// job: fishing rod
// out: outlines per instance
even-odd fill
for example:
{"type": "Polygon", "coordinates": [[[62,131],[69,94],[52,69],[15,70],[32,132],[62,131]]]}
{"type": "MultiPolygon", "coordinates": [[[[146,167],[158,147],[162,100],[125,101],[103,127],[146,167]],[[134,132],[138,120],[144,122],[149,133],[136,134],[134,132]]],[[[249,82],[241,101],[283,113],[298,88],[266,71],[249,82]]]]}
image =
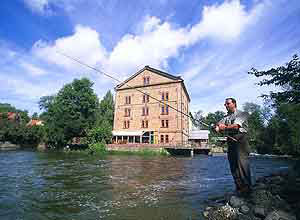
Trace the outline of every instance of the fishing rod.
{"type": "MultiPolygon", "coordinates": [[[[63,56],[80,64],[81,65],[91,69],[112,79],[118,82],[118,83],[122,83],[128,87],[128,88],[133,89],[143,94],[164,105],[189,118],[192,120],[196,121],[206,127],[210,130],[215,130],[216,126],[217,125],[212,124],[210,125],[201,120],[197,119],[195,119],[191,116],[172,106],[150,95],[142,90],[139,89],[129,85],[128,83],[121,81],[118,79],[96,68],[85,63],[80,60],[60,51],[56,50],[55,51],[55,52],[63,56]]],[[[236,139],[231,136],[227,135],[225,137],[229,138],[235,141],[237,141],[236,139]]]]}
{"type": "MultiPolygon", "coordinates": [[[[152,96],[140,89],[132,87],[127,83],[125,83],[117,78],[98,69],[81,61],[80,59],[76,58],[73,57],[63,52],[56,49],[54,51],[58,54],[75,62],[76,62],[81,65],[84,66],[110,78],[119,83],[122,83],[128,87],[128,88],[133,89],[143,94],[148,96],[154,100],[164,105],[169,107],[169,108],[174,110],[179,113],[199,123],[204,126],[208,129],[214,131],[216,126],[214,124],[210,125],[199,119],[195,119],[188,114],[172,106],[167,103],[160,100],[152,96]]],[[[42,35],[46,40],[51,41],[49,38],[44,35],[42,35]]],[[[230,136],[226,136],[229,138],[235,141],[237,141],[237,140],[230,136]]]]}

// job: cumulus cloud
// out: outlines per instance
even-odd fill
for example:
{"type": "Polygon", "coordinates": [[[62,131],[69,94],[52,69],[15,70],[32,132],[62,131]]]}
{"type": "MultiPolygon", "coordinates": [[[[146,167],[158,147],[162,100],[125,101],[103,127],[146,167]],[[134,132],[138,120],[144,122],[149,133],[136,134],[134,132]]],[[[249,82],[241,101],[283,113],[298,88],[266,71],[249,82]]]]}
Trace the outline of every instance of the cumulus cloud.
{"type": "Polygon", "coordinates": [[[0,90],[4,89],[6,93],[10,92],[9,93],[24,97],[28,98],[26,99],[36,100],[43,96],[51,94],[50,91],[52,91],[58,86],[55,84],[51,84],[43,85],[31,82],[27,80],[20,79],[16,79],[6,76],[5,77],[1,75],[0,76],[0,84],[3,85],[7,85],[3,88],[0,90]]]}
{"type": "Polygon", "coordinates": [[[26,72],[32,76],[39,76],[46,75],[47,73],[47,71],[43,69],[32,64],[25,61],[21,61],[20,63],[21,67],[23,67],[26,72]]]}
{"type": "Polygon", "coordinates": [[[44,13],[48,11],[49,11],[49,0],[24,0],[25,3],[32,11],[43,14],[44,13]]]}
{"type": "Polygon", "coordinates": [[[144,66],[145,64],[150,65],[157,68],[162,67],[164,61],[170,57],[178,56],[179,48],[187,44],[187,40],[186,36],[187,32],[184,28],[176,29],[172,28],[171,24],[166,22],[162,23],[158,18],[152,17],[147,17],[144,24],[144,31],[139,35],[130,35],[132,34],[125,35],[115,47],[111,53],[108,59],[109,64],[111,68],[116,69],[115,67],[120,67],[117,71],[125,70],[128,73],[132,71],[138,67],[144,66]]]}
{"type": "Polygon", "coordinates": [[[245,10],[245,6],[241,4],[239,0],[233,0],[231,1],[226,1],[222,4],[219,5],[205,6],[202,13],[203,18],[199,23],[192,27],[191,32],[191,41],[193,42],[198,40],[199,38],[210,37],[225,41],[229,41],[237,39],[240,35],[245,29],[248,25],[255,22],[260,14],[263,8],[263,4],[261,3],[256,5],[252,10],[248,12],[245,10]]]}
{"type": "Polygon", "coordinates": [[[88,27],[77,25],[75,29],[74,35],[57,39],[54,43],[44,41],[40,40],[33,45],[32,51],[34,55],[43,59],[59,65],[64,67],[70,70],[72,70],[78,67],[78,64],[76,67],[75,62],[60,54],[61,53],[69,55],[89,65],[94,66],[99,62],[105,63],[106,51],[102,45],[100,40],[99,35],[96,31],[88,27]]]}
{"type": "Polygon", "coordinates": [[[79,67],[73,61],[58,54],[56,51],[65,53],[90,65],[100,67],[105,71],[123,76],[127,76],[143,66],[148,65],[158,68],[164,69],[168,69],[168,59],[173,58],[178,56],[181,49],[189,47],[205,38],[209,37],[223,41],[236,40],[247,26],[256,20],[263,5],[257,4],[251,11],[246,11],[245,7],[238,0],[226,1],[222,4],[217,5],[205,6],[202,12],[202,18],[198,23],[191,27],[189,26],[181,28],[168,22],[163,22],[159,18],[147,15],[135,34],[125,34],[110,52],[106,51],[96,30],[85,26],[77,25],[73,35],[57,39],[54,43],[42,41],[37,41],[33,47],[34,54],[53,63],[63,66],[70,69],[79,67]]]}
{"type": "Polygon", "coordinates": [[[80,1],[76,0],[23,0],[26,6],[35,13],[36,13],[40,15],[55,15],[55,11],[52,9],[56,8],[59,8],[64,10],[68,12],[72,12],[76,6],[76,4],[80,1]]]}

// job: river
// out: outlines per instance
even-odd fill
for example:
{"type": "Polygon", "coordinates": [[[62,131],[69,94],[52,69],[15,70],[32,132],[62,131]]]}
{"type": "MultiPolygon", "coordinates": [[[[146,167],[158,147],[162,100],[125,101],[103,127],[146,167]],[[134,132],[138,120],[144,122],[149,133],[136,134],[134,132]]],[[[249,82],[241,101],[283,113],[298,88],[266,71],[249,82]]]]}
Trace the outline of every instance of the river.
{"type": "MultiPolygon", "coordinates": [[[[133,156],[127,156],[113,155],[102,158],[76,153],[69,153],[25,151],[9,151],[0,153],[0,220],[47,220],[52,219],[65,220],[94,220],[98,219],[113,220],[155,220],[163,220],[167,219],[178,220],[203,219],[201,213],[208,200],[232,192],[235,188],[230,172],[228,163],[225,156],[216,156],[212,157],[199,155],[193,157],[133,156]]],[[[293,163],[287,159],[257,158],[251,158],[252,171],[255,171],[254,179],[277,171],[285,170],[293,163]]]]}

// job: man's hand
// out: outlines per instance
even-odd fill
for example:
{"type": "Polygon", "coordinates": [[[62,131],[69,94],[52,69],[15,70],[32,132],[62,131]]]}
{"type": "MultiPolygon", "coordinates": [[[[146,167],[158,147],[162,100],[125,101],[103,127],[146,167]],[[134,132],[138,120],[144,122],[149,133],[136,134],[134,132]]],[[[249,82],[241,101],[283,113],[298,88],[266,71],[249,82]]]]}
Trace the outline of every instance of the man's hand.
{"type": "Polygon", "coordinates": [[[224,124],[218,124],[218,126],[216,127],[218,127],[220,131],[224,131],[225,130],[227,126],[224,124]]]}

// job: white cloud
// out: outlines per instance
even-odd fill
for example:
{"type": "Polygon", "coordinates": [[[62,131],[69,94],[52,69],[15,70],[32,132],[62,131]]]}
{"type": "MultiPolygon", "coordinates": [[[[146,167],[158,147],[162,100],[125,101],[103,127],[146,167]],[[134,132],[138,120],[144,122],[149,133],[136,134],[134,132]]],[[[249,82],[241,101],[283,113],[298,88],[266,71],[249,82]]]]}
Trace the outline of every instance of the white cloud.
{"type": "Polygon", "coordinates": [[[6,85],[4,89],[6,93],[14,94],[22,97],[26,97],[26,99],[36,100],[43,96],[52,94],[58,87],[58,85],[56,84],[48,83],[46,84],[42,84],[36,83],[21,79],[16,79],[6,76],[8,75],[4,76],[0,75],[0,84],[2,85],[6,85]]]}
{"type": "Polygon", "coordinates": [[[57,8],[59,8],[64,10],[70,13],[75,9],[76,5],[76,4],[80,2],[80,0],[23,0],[26,6],[34,12],[41,15],[55,15],[55,11],[52,9],[57,8]]]}
{"type": "Polygon", "coordinates": [[[24,0],[25,3],[32,11],[43,14],[43,13],[47,12],[48,9],[49,11],[49,0],[24,0]]]}
{"type": "Polygon", "coordinates": [[[219,5],[205,6],[202,13],[203,19],[191,29],[191,41],[193,42],[199,40],[199,38],[210,37],[225,41],[231,41],[237,39],[240,35],[246,28],[250,24],[256,21],[261,12],[263,8],[263,4],[257,4],[252,10],[248,12],[245,10],[245,6],[242,5],[239,0],[234,0],[230,1],[225,1],[223,4],[219,5]]]}
{"type": "Polygon", "coordinates": [[[142,23],[142,28],[139,27],[136,34],[127,34],[123,36],[110,53],[106,51],[101,42],[100,36],[93,28],[76,25],[74,35],[69,36],[57,39],[53,44],[48,42],[40,41],[36,42],[33,48],[34,53],[40,57],[49,61],[70,69],[78,68],[75,62],[56,53],[57,50],[78,59],[87,64],[100,67],[105,71],[123,76],[127,76],[143,66],[148,65],[158,68],[164,69],[168,68],[168,59],[172,57],[178,57],[180,49],[191,46],[206,37],[212,37],[227,41],[237,38],[245,28],[249,24],[255,20],[258,5],[248,13],[238,0],[232,1],[226,1],[220,5],[205,6],[203,10],[203,19],[199,23],[192,27],[178,28],[173,26],[168,22],[163,22],[157,17],[146,16],[142,23]]]}
{"type": "Polygon", "coordinates": [[[25,70],[26,72],[32,76],[39,76],[46,75],[47,73],[47,71],[32,64],[24,61],[21,61],[20,64],[25,70]]]}
{"type": "Polygon", "coordinates": [[[53,44],[41,40],[35,43],[32,49],[33,54],[43,59],[59,65],[71,70],[78,68],[78,65],[72,60],[62,55],[65,54],[77,59],[89,65],[94,66],[99,62],[104,63],[106,62],[106,51],[103,47],[100,41],[99,34],[94,30],[88,27],[77,25],[75,29],[74,35],[57,39],[53,44]]]}
{"type": "Polygon", "coordinates": [[[182,28],[178,29],[175,29],[167,22],[162,23],[160,20],[154,17],[147,17],[144,24],[144,31],[139,35],[125,35],[116,46],[111,53],[108,61],[109,65],[114,71],[121,72],[125,71],[127,74],[143,66],[148,65],[159,68],[162,68],[162,66],[167,59],[171,57],[177,56],[180,48],[181,47],[187,44],[186,30],[182,28]]]}

